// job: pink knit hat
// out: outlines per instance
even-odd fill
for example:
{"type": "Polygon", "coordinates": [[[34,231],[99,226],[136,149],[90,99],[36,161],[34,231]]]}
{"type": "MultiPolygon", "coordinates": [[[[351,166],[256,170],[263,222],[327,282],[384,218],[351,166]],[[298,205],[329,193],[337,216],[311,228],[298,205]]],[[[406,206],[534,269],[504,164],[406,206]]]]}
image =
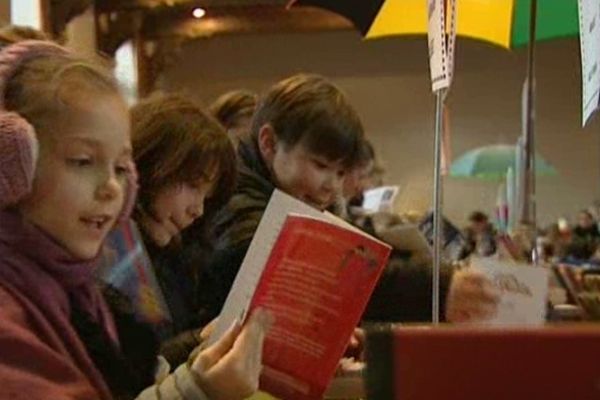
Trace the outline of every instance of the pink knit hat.
{"type": "Polygon", "coordinates": [[[38,146],[33,127],[17,114],[10,112],[0,111],[0,210],[6,206],[15,204],[28,193],[31,191],[34,174],[34,167],[37,160],[38,146]]]}
{"type": "MultiPolygon", "coordinates": [[[[71,54],[68,50],[51,42],[30,40],[19,42],[4,48],[0,52],[0,210],[9,206],[16,204],[31,192],[38,155],[38,143],[33,126],[25,119],[17,113],[7,111],[5,105],[6,87],[17,71],[24,63],[39,57],[55,55],[67,55],[71,54]]],[[[137,190],[137,176],[132,162],[128,175],[128,185],[124,207],[120,216],[121,221],[128,219],[133,207],[137,190]]]]}
{"type": "Polygon", "coordinates": [[[57,54],[67,54],[66,50],[57,45],[48,42],[38,41],[25,41],[7,47],[0,51],[0,209],[15,204],[31,191],[38,151],[38,147],[34,129],[27,121],[16,113],[5,111],[5,93],[7,84],[22,64],[34,58],[46,55],[57,54]]]}

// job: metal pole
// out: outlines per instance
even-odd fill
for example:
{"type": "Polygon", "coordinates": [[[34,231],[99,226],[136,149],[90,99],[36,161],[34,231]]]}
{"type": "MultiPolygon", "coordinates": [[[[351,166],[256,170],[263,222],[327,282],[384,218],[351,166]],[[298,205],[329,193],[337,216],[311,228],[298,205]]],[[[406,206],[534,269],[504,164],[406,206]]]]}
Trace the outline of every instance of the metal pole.
{"type": "Polygon", "coordinates": [[[531,1],[527,72],[527,116],[524,143],[525,157],[526,161],[525,166],[526,170],[525,172],[527,184],[525,197],[526,201],[525,209],[527,214],[523,216],[526,222],[531,227],[533,239],[532,260],[533,264],[537,264],[539,260],[537,252],[537,226],[536,203],[536,190],[535,151],[535,46],[536,34],[537,12],[537,0],[531,1]]]}
{"type": "Polygon", "coordinates": [[[443,189],[441,175],[441,157],[443,112],[444,96],[445,90],[441,89],[436,92],[435,128],[434,149],[434,167],[433,222],[433,262],[432,285],[432,320],[433,324],[438,324],[440,319],[440,274],[442,242],[442,228],[441,224],[442,214],[442,194],[443,189]]]}

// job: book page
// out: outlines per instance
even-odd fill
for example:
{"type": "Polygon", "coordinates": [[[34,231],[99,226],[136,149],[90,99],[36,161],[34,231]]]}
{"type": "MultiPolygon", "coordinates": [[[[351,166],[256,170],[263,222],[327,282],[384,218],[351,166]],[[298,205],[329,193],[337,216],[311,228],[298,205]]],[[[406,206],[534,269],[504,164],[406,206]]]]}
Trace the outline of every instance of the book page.
{"type": "Polygon", "coordinates": [[[263,215],[252,241],[221,312],[217,325],[209,340],[209,344],[213,343],[223,335],[236,320],[244,321],[247,310],[273,246],[289,213],[296,213],[308,215],[314,218],[323,219],[323,213],[300,201],[278,190],[275,190],[263,215]]]}
{"type": "Polygon", "coordinates": [[[474,258],[472,262],[473,269],[486,275],[501,292],[501,298],[497,315],[487,323],[494,324],[515,324],[540,325],[544,323],[549,282],[548,270],[541,267],[535,267],[524,264],[509,263],[490,258],[474,258]]]}
{"type": "Polygon", "coordinates": [[[431,247],[426,238],[417,225],[413,224],[405,224],[403,225],[396,225],[381,231],[380,235],[383,240],[391,245],[396,249],[409,251],[414,254],[419,255],[421,258],[426,257],[431,257],[431,247]]]}

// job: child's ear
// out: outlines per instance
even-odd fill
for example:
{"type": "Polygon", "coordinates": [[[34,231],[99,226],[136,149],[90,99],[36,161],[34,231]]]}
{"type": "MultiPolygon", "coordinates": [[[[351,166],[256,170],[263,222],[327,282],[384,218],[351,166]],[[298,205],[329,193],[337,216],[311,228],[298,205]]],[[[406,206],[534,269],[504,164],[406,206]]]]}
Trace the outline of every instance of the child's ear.
{"type": "Polygon", "coordinates": [[[276,149],[276,145],[277,141],[273,127],[269,124],[264,124],[260,129],[258,133],[258,142],[259,150],[265,162],[270,165],[272,164],[275,155],[276,149]]]}

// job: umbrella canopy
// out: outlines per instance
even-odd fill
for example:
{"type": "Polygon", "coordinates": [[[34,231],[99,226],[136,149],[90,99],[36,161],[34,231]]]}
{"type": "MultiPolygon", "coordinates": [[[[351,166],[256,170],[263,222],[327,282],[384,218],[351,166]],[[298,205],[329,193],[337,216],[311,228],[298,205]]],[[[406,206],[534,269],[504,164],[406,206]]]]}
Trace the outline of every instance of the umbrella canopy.
{"type": "MultiPolygon", "coordinates": [[[[427,34],[427,9],[425,0],[293,0],[291,4],[321,7],[344,16],[349,19],[366,38],[372,38],[395,35],[427,34]]],[[[457,35],[485,41],[507,48],[514,48],[528,43],[531,0],[457,0],[457,35]]],[[[579,30],[578,13],[578,0],[538,0],[536,40],[540,40],[578,35],[579,30]]]]}
{"type": "MultiPolygon", "coordinates": [[[[449,175],[453,177],[469,178],[473,178],[485,180],[500,180],[505,179],[509,168],[516,169],[516,147],[511,145],[494,145],[488,146],[480,147],[467,152],[452,163],[449,175]]],[[[557,170],[540,156],[536,154],[535,161],[536,176],[553,176],[557,174],[557,170]]]]}

